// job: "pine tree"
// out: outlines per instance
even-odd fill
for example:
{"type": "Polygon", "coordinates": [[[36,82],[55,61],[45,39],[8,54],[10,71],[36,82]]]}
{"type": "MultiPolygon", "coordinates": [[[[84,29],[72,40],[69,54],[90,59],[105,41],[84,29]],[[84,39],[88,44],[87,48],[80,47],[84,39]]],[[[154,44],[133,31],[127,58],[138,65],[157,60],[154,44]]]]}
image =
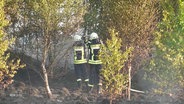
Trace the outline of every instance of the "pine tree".
{"type": "Polygon", "coordinates": [[[104,92],[109,96],[111,100],[119,95],[121,95],[123,90],[125,90],[126,87],[128,83],[128,77],[127,72],[124,68],[125,63],[128,59],[129,53],[131,53],[132,49],[133,48],[129,48],[124,52],[121,51],[121,44],[122,40],[118,37],[118,33],[114,30],[110,30],[110,35],[111,39],[107,39],[106,43],[102,45],[99,56],[103,64],[102,65],[102,69],[101,74],[103,78],[104,92]]]}

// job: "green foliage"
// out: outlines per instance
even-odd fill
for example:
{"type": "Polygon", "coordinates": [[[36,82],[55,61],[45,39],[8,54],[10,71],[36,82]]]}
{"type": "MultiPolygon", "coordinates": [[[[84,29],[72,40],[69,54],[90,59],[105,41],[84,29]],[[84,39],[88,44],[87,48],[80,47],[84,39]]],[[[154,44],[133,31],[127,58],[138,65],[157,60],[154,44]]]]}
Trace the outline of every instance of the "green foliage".
{"type": "Polygon", "coordinates": [[[104,30],[102,31],[101,28],[102,30],[101,16],[102,2],[99,0],[89,0],[89,3],[84,4],[87,6],[88,13],[87,11],[86,14],[84,16],[84,21],[83,25],[86,30],[87,30],[89,34],[93,32],[95,32],[99,33],[103,32],[104,30]]]}
{"type": "MultiPolygon", "coordinates": [[[[130,46],[134,48],[131,59],[132,67],[132,73],[134,73],[138,70],[143,66],[145,59],[146,61],[149,57],[150,49],[150,44],[153,40],[153,34],[156,28],[157,21],[158,17],[158,0],[115,0],[117,1],[111,0],[102,0],[102,9],[103,7],[102,14],[103,22],[105,27],[110,28],[115,28],[117,32],[118,30],[119,35],[122,40],[122,50],[126,50],[126,47],[130,47],[130,46]]],[[[106,36],[107,38],[107,34],[102,34],[106,36]]]]}
{"type": "Polygon", "coordinates": [[[106,44],[107,45],[103,44],[100,51],[100,56],[99,56],[103,64],[102,67],[102,71],[101,73],[103,77],[103,84],[105,88],[105,92],[112,97],[112,96],[115,97],[118,95],[120,95],[125,88],[126,85],[127,87],[128,78],[126,70],[124,68],[125,63],[128,59],[129,53],[131,53],[132,49],[133,48],[129,48],[124,52],[121,51],[121,44],[122,40],[119,37],[117,32],[114,31],[116,30],[110,30],[110,35],[111,39],[107,39],[106,44]]]}
{"type": "Polygon", "coordinates": [[[0,85],[6,87],[7,85],[12,83],[12,80],[18,69],[24,67],[24,65],[20,65],[20,60],[14,61],[16,60],[9,60],[10,54],[7,54],[6,51],[8,50],[9,46],[13,41],[12,39],[8,39],[7,36],[7,35],[4,30],[4,27],[8,25],[8,21],[5,18],[4,5],[4,1],[2,0],[0,2],[0,22],[1,20],[0,27],[0,85]]]}
{"type": "Polygon", "coordinates": [[[38,33],[33,36],[33,38],[37,37],[42,39],[41,40],[38,44],[32,43],[31,44],[39,46],[38,50],[41,50],[42,57],[43,60],[47,60],[47,57],[49,57],[49,65],[48,70],[52,70],[54,66],[54,62],[58,61],[59,54],[61,54],[62,50],[61,50],[65,44],[65,42],[69,40],[70,36],[78,30],[83,18],[81,17],[84,15],[85,11],[83,3],[83,0],[38,0],[34,0],[29,2],[29,5],[31,5],[33,9],[30,11],[33,13],[28,15],[28,19],[31,23],[35,23],[29,27],[29,29],[32,33],[31,34],[35,33],[38,33]],[[39,36],[36,35],[38,34],[39,36]]]}
{"type": "Polygon", "coordinates": [[[9,16],[10,18],[10,20],[9,20],[12,24],[13,25],[15,24],[13,23],[18,21],[19,10],[18,12],[19,7],[20,8],[23,8],[22,2],[25,0],[5,0],[5,4],[4,9],[5,7],[4,11],[5,9],[5,14],[9,16]]]}
{"type": "MultiPolygon", "coordinates": [[[[28,16],[30,16],[30,21],[35,23],[36,24],[32,26],[36,29],[32,32],[36,32],[35,31],[40,35],[41,41],[39,44],[39,50],[41,50],[41,56],[42,62],[41,60],[43,76],[44,76],[46,90],[49,97],[50,99],[52,95],[49,85],[48,74],[49,70],[52,74],[54,63],[58,63],[55,61],[59,60],[56,58],[60,57],[61,58],[59,55],[62,51],[61,49],[57,49],[56,46],[58,46],[64,48],[62,46],[70,36],[72,34],[78,29],[82,20],[82,17],[84,13],[83,0],[37,0],[33,0],[29,2],[31,3],[33,8],[32,13],[28,16]],[[47,58],[48,60],[49,58],[48,67],[46,67],[47,58]],[[56,53],[57,55],[59,57],[56,57],[56,53]]],[[[35,35],[34,38],[36,37],[35,35]]]]}
{"type": "Polygon", "coordinates": [[[178,92],[180,88],[184,87],[184,81],[183,83],[184,77],[183,73],[184,71],[184,27],[184,22],[183,18],[184,14],[184,3],[180,0],[177,1],[179,6],[177,12],[170,2],[170,0],[166,0],[162,2],[163,12],[163,17],[162,21],[158,24],[158,30],[155,34],[155,49],[153,52],[153,59],[151,60],[148,72],[148,76],[157,86],[156,90],[160,93],[176,93],[178,92]]]}
{"type": "MultiPolygon", "coordinates": [[[[45,29],[47,29],[46,31],[51,32],[50,35],[51,35],[56,31],[61,31],[65,34],[71,34],[71,31],[74,32],[77,30],[75,29],[82,20],[81,20],[83,15],[85,11],[84,12],[84,7],[82,3],[83,0],[74,0],[76,1],[70,0],[41,0],[39,1],[35,1],[33,2],[33,6],[35,14],[35,22],[37,19],[37,25],[45,31],[45,29]],[[63,25],[59,26],[61,22],[61,24],[63,25]],[[69,30],[72,29],[74,30],[69,30]]],[[[45,33],[44,35],[46,35],[45,33]]]]}
{"type": "Polygon", "coordinates": [[[154,26],[156,22],[155,22],[157,18],[156,16],[157,12],[157,8],[155,6],[157,2],[156,0],[115,0],[117,1],[111,0],[102,0],[103,6],[103,16],[105,21],[106,19],[106,24],[108,27],[112,27],[116,28],[116,30],[120,32],[120,36],[124,39],[123,42],[127,44],[131,44],[139,46],[142,45],[146,45],[146,44],[148,40],[147,39],[152,36],[153,35],[151,35],[155,27],[154,26]],[[141,42],[144,41],[144,43],[141,42]]]}

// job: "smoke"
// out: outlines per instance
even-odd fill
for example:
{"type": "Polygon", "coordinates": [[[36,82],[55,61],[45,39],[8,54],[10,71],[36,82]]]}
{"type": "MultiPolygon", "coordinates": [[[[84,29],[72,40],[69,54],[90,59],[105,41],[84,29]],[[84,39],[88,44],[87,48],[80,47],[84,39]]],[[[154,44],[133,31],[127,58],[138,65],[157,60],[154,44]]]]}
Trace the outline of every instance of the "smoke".
{"type": "Polygon", "coordinates": [[[151,73],[151,72],[144,69],[140,70],[139,70],[133,78],[132,80],[134,84],[133,87],[136,89],[141,90],[145,92],[147,92],[146,93],[143,100],[145,100],[151,102],[157,102],[157,104],[182,104],[181,97],[183,91],[181,82],[179,81],[183,80],[181,78],[181,74],[177,72],[179,71],[173,70],[164,70],[164,68],[161,72],[154,74],[156,73],[151,73]]]}

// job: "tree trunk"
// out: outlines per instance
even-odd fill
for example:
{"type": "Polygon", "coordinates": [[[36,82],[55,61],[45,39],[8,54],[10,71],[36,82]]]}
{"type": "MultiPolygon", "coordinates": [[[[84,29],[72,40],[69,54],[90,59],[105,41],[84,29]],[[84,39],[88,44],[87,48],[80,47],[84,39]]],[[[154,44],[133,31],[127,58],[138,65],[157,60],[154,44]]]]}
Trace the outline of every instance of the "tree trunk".
{"type": "Polygon", "coordinates": [[[131,59],[129,59],[128,66],[128,71],[129,69],[128,76],[129,80],[128,91],[128,100],[132,99],[131,98],[131,72],[132,68],[131,63],[131,59]]]}
{"type": "Polygon", "coordinates": [[[51,99],[52,97],[52,92],[51,92],[49,84],[47,71],[45,65],[46,67],[46,62],[48,49],[47,49],[46,45],[45,45],[43,53],[42,67],[42,71],[43,73],[45,86],[48,97],[49,98],[51,99]]]}
{"type": "Polygon", "coordinates": [[[44,81],[46,90],[48,97],[48,98],[52,98],[52,92],[51,92],[48,80],[48,77],[46,69],[44,63],[42,63],[42,69],[44,77],[44,81]]]}

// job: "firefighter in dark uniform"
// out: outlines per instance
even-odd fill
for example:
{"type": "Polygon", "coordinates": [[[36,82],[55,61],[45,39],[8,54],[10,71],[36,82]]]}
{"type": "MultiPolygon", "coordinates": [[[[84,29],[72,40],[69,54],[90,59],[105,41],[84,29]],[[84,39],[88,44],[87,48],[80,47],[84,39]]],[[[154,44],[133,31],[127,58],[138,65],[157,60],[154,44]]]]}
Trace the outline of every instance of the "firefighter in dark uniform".
{"type": "Polygon", "coordinates": [[[88,83],[89,81],[86,67],[87,61],[85,53],[84,41],[82,40],[82,36],[78,35],[75,35],[74,38],[75,43],[74,44],[74,67],[77,79],[76,79],[78,86],[78,87],[81,91],[82,89],[83,82],[85,82],[86,87],[88,87],[88,83]]]}
{"type": "Polygon", "coordinates": [[[100,40],[97,34],[93,32],[94,33],[90,34],[89,41],[89,58],[88,62],[90,66],[89,75],[89,83],[88,85],[91,90],[92,93],[95,89],[96,87],[97,89],[97,93],[101,93],[101,89],[102,85],[100,76],[100,72],[102,67],[102,63],[100,59],[99,61],[98,54],[99,56],[100,44],[100,40]]]}

